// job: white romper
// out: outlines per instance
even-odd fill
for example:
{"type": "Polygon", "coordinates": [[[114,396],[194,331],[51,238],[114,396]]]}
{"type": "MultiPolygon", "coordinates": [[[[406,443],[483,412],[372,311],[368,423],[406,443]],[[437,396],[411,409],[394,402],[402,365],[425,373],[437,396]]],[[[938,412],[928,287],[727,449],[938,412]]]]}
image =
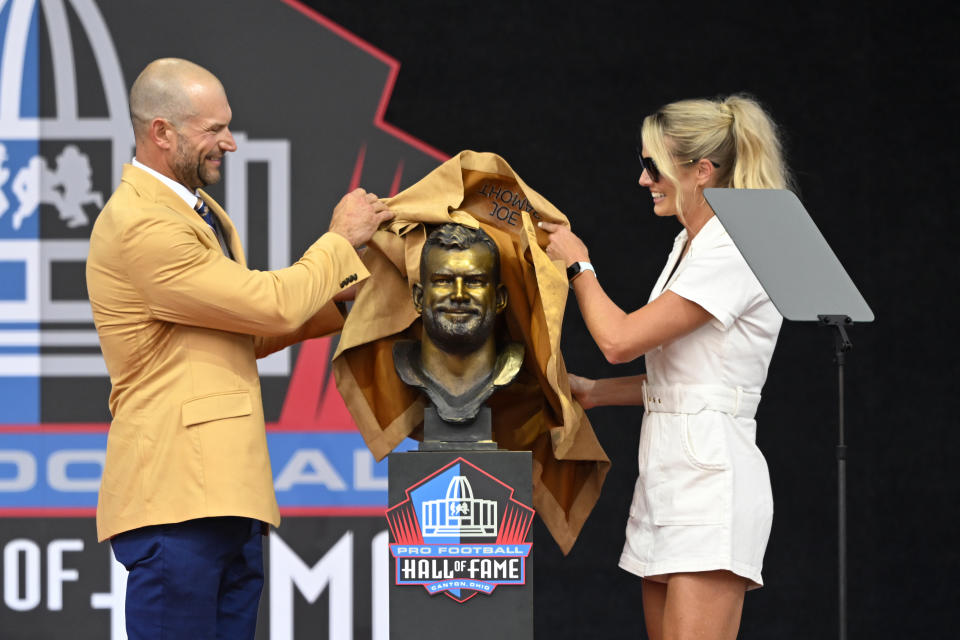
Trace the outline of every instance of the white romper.
{"type": "Polygon", "coordinates": [[[750,588],[762,587],[761,568],[772,520],[773,504],[767,465],[755,442],[756,424],[753,418],[783,319],[716,217],[712,217],[694,238],[686,256],[670,275],[684,248],[688,234],[684,228],[677,237],[665,267],[650,296],[651,301],[667,289],[702,306],[715,318],[690,334],[646,353],[645,413],[642,422],[638,456],[639,472],[626,531],[626,541],[619,564],[625,570],[649,579],[664,581],[670,573],[727,569],[752,581],[750,588]]]}

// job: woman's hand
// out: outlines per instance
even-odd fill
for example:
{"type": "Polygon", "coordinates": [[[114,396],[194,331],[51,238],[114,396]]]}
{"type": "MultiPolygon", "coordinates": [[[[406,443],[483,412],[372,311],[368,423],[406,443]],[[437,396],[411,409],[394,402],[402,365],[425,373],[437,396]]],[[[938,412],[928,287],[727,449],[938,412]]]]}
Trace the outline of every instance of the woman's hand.
{"type": "Polygon", "coordinates": [[[646,380],[646,374],[612,378],[590,379],[571,374],[567,374],[572,395],[581,405],[585,409],[601,406],[643,406],[643,384],[646,380]]]}
{"type": "Polygon", "coordinates": [[[589,409],[597,405],[591,398],[591,394],[597,381],[572,374],[568,374],[568,378],[572,395],[581,405],[585,409],[589,409]]]}
{"type": "Polygon", "coordinates": [[[562,260],[565,266],[569,266],[575,262],[582,261],[589,262],[589,255],[586,245],[571,231],[569,226],[543,221],[539,221],[538,226],[549,234],[550,239],[545,251],[552,260],[562,260]]]}

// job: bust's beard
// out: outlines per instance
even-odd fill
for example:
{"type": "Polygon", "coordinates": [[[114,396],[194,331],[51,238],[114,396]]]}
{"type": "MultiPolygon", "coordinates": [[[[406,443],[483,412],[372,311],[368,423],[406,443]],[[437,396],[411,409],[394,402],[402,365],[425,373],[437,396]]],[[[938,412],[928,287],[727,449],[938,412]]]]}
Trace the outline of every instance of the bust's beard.
{"type": "Polygon", "coordinates": [[[469,316],[463,320],[456,321],[449,318],[445,313],[434,313],[432,309],[424,308],[422,315],[423,325],[427,335],[436,346],[444,352],[459,355],[465,355],[479,350],[487,340],[494,328],[495,314],[489,313],[482,313],[469,316]]]}

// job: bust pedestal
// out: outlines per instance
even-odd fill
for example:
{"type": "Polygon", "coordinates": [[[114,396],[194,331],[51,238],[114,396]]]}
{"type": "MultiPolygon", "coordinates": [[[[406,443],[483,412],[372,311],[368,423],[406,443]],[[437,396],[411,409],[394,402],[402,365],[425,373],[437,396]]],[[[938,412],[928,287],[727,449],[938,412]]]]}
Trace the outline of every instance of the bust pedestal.
{"type": "Polygon", "coordinates": [[[491,411],[489,407],[482,406],[475,418],[472,422],[454,424],[443,421],[432,406],[426,406],[424,414],[424,436],[418,451],[458,451],[497,450],[497,444],[492,439],[491,411]]]}
{"type": "Polygon", "coordinates": [[[490,409],[484,406],[473,423],[453,424],[442,422],[432,407],[425,408],[424,439],[419,451],[389,454],[389,507],[386,514],[390,530],[390,638],[403,639],[530,640],[533,636],[532,559],[532,453],[499,450],[491,438],[490,409]]]}

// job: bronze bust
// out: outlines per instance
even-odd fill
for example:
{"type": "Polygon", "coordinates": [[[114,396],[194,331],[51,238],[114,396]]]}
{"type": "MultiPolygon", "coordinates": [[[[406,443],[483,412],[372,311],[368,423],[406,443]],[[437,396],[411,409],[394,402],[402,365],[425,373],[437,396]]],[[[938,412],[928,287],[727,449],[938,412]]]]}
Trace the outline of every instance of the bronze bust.
{"type": "Polygon", "coordinates": [[[399,341],[394,346],[394,361],[397,372],[406,384],[420,389],[429,397],[442,421],[449,423],[467,423],[473,421],[485,401],[495,390],[512,382],[519,372],[524,352],[522,344],[510,343],[498,354],[494,333],[496,317],[507,307],[507,290],[500,280],[500,256],[496,243],[482,230],[448,222],[430,233],[421,252],[420,283],[414,285],[412,291],[414,305],[422,320],[423,330],[421,341],[399,341]]]}

